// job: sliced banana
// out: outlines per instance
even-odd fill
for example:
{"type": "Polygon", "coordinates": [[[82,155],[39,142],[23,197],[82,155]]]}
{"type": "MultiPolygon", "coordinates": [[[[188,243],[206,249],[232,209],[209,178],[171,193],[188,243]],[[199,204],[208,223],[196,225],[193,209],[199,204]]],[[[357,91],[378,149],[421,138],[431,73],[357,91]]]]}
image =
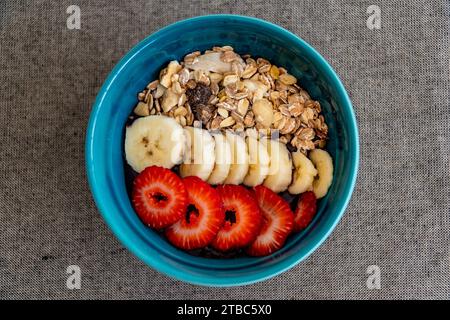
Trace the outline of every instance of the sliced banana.
{"type": "Polygon", "coordinates": [[[164,167],[170,169],[175,165],[181,163],[185,150],[186,139],[183,129],[173,118],[158,115],[154,115],[136,119],[126,130],[125,143],[125,154],[127,162],[135,171],[140,172],[149,166],[155,165],[164,167]]]}
{"type": "Polygon", "coordinates": [[[328,190],[331,185],[333,178],[333,162],[331,157],[327,151],[320,149],[315,149],[309,152],[309,158],[315,166],[318,172],[317,176],[314,180],[312,185],[313,187],[313,191],[318,199],[323,197],[327,194],[328,190]]]}
{"type": "Polygon", "coordinates": [[[229,173],[232,160],[232,153],[230,144],[226,138],[222,133],[213,133],[212,135],[215,141],[215,163],[213,171],[209,177],[207,182],[214,185],[221,184],[225,181],[229,173]]]}
{"type": "Polygon", "coordinates": [[[267,150],[266,146],[254,136],[247,136],[246,140],[249,156],[249,170],[247,174],[244,179],[243,183],[247,186],[251,187],[256,186],[262,184],[264,180],[267,176],[269,172],[269,167],[270,159],[267,150]]]}
{"type": "Polygon", "coordinates": [[[287,148],[286,145],[276,140],[270,139],[261,140],[265,146],[268,152],[270,158],[269,171],[268,175],[262,184],[267,187],[273,191],[277,193],[285,191],[288,187],[291,182],[292,176],[292,161],[290,155],[290,153],[287,148]]]}
{"type": "Polygon", "coordinates": [[[249,170],[249,158],[247,146],[244,138],[237,134],[227,131],[225,136],[231,147],[231,152],[232,160],[230,168],[228,175],[223,183],[226,184],[232,184],[237,185],[242,183],[249,170]]]}
{"type": "Polygon", "coordinates": [[[214,151],[215,143],[213,138],[209,132],[203,129],[194,127],[184,127],[187,139],[187,149],[184,161],[183,162],[180,167],[180,173],[181,177],[196,176],[205,181],[209,178],[214,168],[215,162],[215,153],[214,151]]]}
{"type": "Polygon", "coordinates": [[[294,168],[292,182],[288,189],[289,193],[294,194],[299,194],[307,191],[312,190],[313,186],[314,177],[317,175],[317,171],[313,164],[304,154],[298,151],[292,153],[292,159],[294,168]]]}

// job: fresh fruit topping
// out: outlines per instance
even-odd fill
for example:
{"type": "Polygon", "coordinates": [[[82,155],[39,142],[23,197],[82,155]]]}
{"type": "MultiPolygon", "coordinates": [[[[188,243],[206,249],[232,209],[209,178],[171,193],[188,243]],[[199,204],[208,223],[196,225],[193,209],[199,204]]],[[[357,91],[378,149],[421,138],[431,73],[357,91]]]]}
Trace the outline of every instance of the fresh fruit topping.
{"type": "Polygon", "coordinates": [[[259,232],[262,221],[262,217],[257,203],[247,189],[241,186],[231,185],[221,185],[216,189],[219,193],[223,203],[225,214],[225,223],[218,233],[216,237],[211,244],[215,248],[222,251],[227,251],[244,247],[251,243],[255,239],[259,232]]]}
{"type": "Polygon", "coordinates": [[[276,140],[270,139],[266,139],[262,141],[267,147],[268,155],[269,153],[270,161],[269,172],[267,177],[264,181],[263,185],[267,187],[276,193],[282,192],[286,190],[291,182],[292,174],[292,163],[291,159],[290,154],[285,144],[276,140]]]}
{"type": "Polygon", "coordinates": [[[224,182],[227,177],[229,172],[232,159],[231,148],[230,144],[226,138],[222,133],[211,133],[215,141],[215,163],[213,171],[209,177],[207,182],[214,185],[221,184],[224,182]]]}
{"type": "Polygon", "coordinates": [[[265,145],[255,137],[249,135],[246,140],[248,149],[249,157],[249,170],[243,182],[247,186],[251,187],[256,186],[262,184],[264,180],[267,176],[269,172],[269,165],[270,159],[265,145]]]}
{"type": "Polygon", "coordinates": [[[140,173],[135,179],[133,184],[132,201],[134,207],[137,214],[144,223],[149,226],[157,229],[164,228],[174,223],[180,219],[186,211],[188,200],[188,195],[181,178],[168,169],[156,166],[150,166],[140,173]]]}
{"type": "Polygon", "coordinates": [[[247,248],[247,254],[254,256],[263,256],[271,254],[281,248],[284,244],[287,237],[293,229],[294,219],[294,215],[286,201],[268,188],[263,186],[256,186],[254,189],[254,193],[262,214],[263,216],[263,224],[260,232],[253,243],[247,248]]]}
{"type": "Polygon", "coordinates": [[[240,135],[232,133],[228,131],[226,133],[226,138],[231,146],[232,161],[228,175],[224,182],[226,184],[232,184],[237,185],[242,183],[249,169],[249,159],[247,146],[244,139],[240,135]]]}
{"type": "Polygon", "coordinates": [[[140,172],[147,167],[152,165],[164,167],[169,169],[182,161],[185,149],[186,139],[182,127],[172,118],[164,116],[154,115],[136,119],[131,126],[126,128],[125,147],[125,153],[127,162],[136,172],[140,172]]]}
{"type": "Polygon", "coordinates": [[[333,162],[331,157],[327,151],[320,149],[315,149],[310,152],[309,157],[312,162],[315,166],[317,170],[318,174],[313,183],[313,190],[318,200],[327,194],[328,190],[331,185],[333,177],[333,162]]]}
{"type": "Polygon", "coordinates": [[[200,128],[192,127],[185,127],[185,130],[187,138],[187,149],[185,158],[180,167],[180,173],[181,177],[196,176],[206,181],[213,171],[215,163],[215,152],[214,154],[215,142],[209,131],[200,128]]]}
{"type": "Polygon", "coordinates": [[[304,193],[300,196],[298,201],[296,210],[294,214],[294,231],[300,231],[306,228],[310,224],[316,213],[317,209],[316,201],[316,197],[314,193],[310,191],[304,193]]]}
{"type": "Polygon", "coordinates": [[[168,240],[176,247],[186,250],[190,250],[205,247],[213,240],[217,233],[224,223],[225,215],[223,209],[222,202],[219,193],[207,183],[196,177],[193,176],[182,179],[188,195],[188,205],[184,217],[166,229],[166,235],[168,240]]]}
{"type": "Polygon", "coordinates": [[[307,191],[312,190],[312,186],[314,178],[317,174],[317,171],[313,164],[304,154],[298,151],[292,153],[293,164],[294,166],[292,182],[288,189],[289,193],[294,194],[299,194],[307,191]]]}

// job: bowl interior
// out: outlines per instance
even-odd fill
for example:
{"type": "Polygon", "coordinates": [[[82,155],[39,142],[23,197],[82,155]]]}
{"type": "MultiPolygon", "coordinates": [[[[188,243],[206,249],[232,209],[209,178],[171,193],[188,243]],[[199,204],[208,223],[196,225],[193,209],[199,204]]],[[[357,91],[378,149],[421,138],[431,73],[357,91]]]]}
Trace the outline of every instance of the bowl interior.
{"type": "Polygon", "coordinates": [[[198,284],[223,286],[244,284],[262,280],[282,272],[308,256],[328,235],[340,219],[353,189],[357,166],[358,153],[356,125],[350,102],[340,81],[326,62],[308,45],[287,31],[269,23],[250,18],[234,16],[208,16],[182,21],[163,29],[142,41],[126,55],[111,73],[98,96],[90,121],[87,137],[87,167],[90,184],[96,202],[105,219],[118,238],[135,254],[155,269],[182,280],[198,284]],[[312,224],[304,231],[290,237],[284,248],[271,256],[260,258],[212,259],[191,256],[175,248],[154,232],[142,224],[134,212],[127,194],[125,183],[123,155],[124,128],[126,120],[137,101],[137,93],[158,76],[159,70],[171,60],[179,60],[188,53],[223,45],[232,45],[237,53],[248,53],[255,57],[263,57],[285,68],[299,79],[299,84],[307,90],[313,98],[320,101],[329,129],[329,142],[326,149],[332,154],[335,168],[333,183],[326,197],[320,200],[317,214],[312,224]]]}

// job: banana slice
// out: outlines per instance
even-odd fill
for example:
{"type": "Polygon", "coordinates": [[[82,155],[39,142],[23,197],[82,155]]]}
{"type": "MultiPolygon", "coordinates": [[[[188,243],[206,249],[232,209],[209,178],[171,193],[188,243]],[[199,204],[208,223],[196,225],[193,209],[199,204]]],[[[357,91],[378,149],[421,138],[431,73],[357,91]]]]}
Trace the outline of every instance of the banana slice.
{"type": "Polygon", "coordinates": [[[266,139],[261,142],[265,145],[269,155],[270,159],[269,171],[268,175],[264,181],[263,185],[267,187],[276,193],[278,193],[286,190],[291,182],[292,176],[292,161],[290,155],[290,153],[287,148],[286,145],[276,140],[270,139],[266,139]]]}
{"type": "Polygon", "coordinates": [[[320,149],[315,149],[309,152],[309,158],[315,166],[318,172],[318,174],[313,183],[313,191],[318,199],[323,197],[327,194],[328,190],[331,185],[333,178],[333,163],[332,159],[330,155],[327,151],[320,149]]]}
{"type": "Polygon", "coordinates": [[[173,118],[158,115],[154,115],[136,119],[131,126],[126,128],[125,145],[125,154],[127,162],[135,171],[140,172],[149,166],[156,165],[170,169],[175,165],[181,163],[184,155],[186,139],[183,129],[173,118]]]}
{"type": "Polygon", "coordinates": [[[225,136],[231,147],[231,152],[232,160],[229,172],[227,177],[223,183],[226,184],[232,184],[237,185],[242,183],[249,169],[249,158],[248,153],[247,146],[244,139],[239,135],[227,130],[225,136]]]}
{"type": "Polygon", "coordinates": [[[184,127],[187,139],[187,149],[185,158],[180,167],[180,173],[181,177],[196,176],[206,181],[213,171],[215,162],[215,155],[214,151],[215,143],[213,138],[208,131],[200,128],[192,127],[184,127]]]}
{"type": "Polygon", "coordinates": [[[249,170],[247,174],[244,179],[243,183],[247,186],[251,187],[256,186],[262,184],[264,180],[267,176],[269,172],[269,168],[270,158],[265,145],[254,136],[248,136],[246,140],[247,145],[249,154],[249,170]]]}
{"type": "Polygon", "coordinates": [[[298,151],[292,153],[292,157],[294,168],[294,170],[292,182],[288,189],[289,193],[294,194],[299,194],[307,191],[312,190],[313,181],[315,176],[317,175],[317,171],[313,164],[304,154],[298,151]]]}
{"type": "Polygon", "coordinates": [[[207,182],[214,185],[221,184],[225,181],[229,173],[232,159],[232,153],[230,144],[224,135],[220,133],[213,133],[212,135],[215,141],[215,165],[213,171],[209,177],[207,182]]]}

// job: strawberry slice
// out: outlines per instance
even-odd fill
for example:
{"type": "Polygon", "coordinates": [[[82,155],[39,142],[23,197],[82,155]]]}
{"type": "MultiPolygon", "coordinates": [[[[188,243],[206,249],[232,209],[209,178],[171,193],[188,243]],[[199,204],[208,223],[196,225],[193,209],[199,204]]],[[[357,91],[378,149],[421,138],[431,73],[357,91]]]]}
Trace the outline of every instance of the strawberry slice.
{"type": "Polygon", "coordinates": [[[278,195],[266,187],[262,186],[257,186],[253,188],[255,197],[257,201],[263,216],[263,224],[260,233],[247,249],[247,254],[254,256],[263,256],[268,255],[280,249],[284,244],[287,237],[292,232],[294,221],[294,215],[287,202],[278,195]]]}
{"type": "Polygon", "coordinates": [[[144,223],[150,227],[159,229],[164,228],[176,222],[182,217],[186,210],[188,202],[188,196],[182,180],[174,173],[168,169],[156,166],[150,166],[143,170],[135,179],[133,183],[132,202],[135,210],[137,214],[144,223]]]}
{"type": "Polygon", "coordinates": [[[257,202],[246,188],[236,185],[221,185],[216,188],[220,195],[222,200],[225,213],[225,223],[218,233],[216,237],[211,244],[215,249],[222,251],[227,251],[244,247],[254,241],[260,230],[262,221],[262,217],[257,202]]]}
{"type": "Polygon", "coordinates": [[[294,231],[300,231],[306,228],[310,223],[314,217],[316,213],[317,209],[316,201],[316,197],[314,193],[310,191],[304,193],[300,196],[298,201],[297,206],[295,213],[294,224],[294,231]]]}
{"type": "Polygon", "coordinates": [[[184,217],[168,228],[166,230],[166,237],[172,244],[181,249],[190,250],[205,247],[214,239],[217,233],[222,226],[224,222],[225,215],[223,209],[222,202],[219,193],[207,183],[197,177],[192,176],[182,179],[188,195],[188,206],[184,217]]]}

